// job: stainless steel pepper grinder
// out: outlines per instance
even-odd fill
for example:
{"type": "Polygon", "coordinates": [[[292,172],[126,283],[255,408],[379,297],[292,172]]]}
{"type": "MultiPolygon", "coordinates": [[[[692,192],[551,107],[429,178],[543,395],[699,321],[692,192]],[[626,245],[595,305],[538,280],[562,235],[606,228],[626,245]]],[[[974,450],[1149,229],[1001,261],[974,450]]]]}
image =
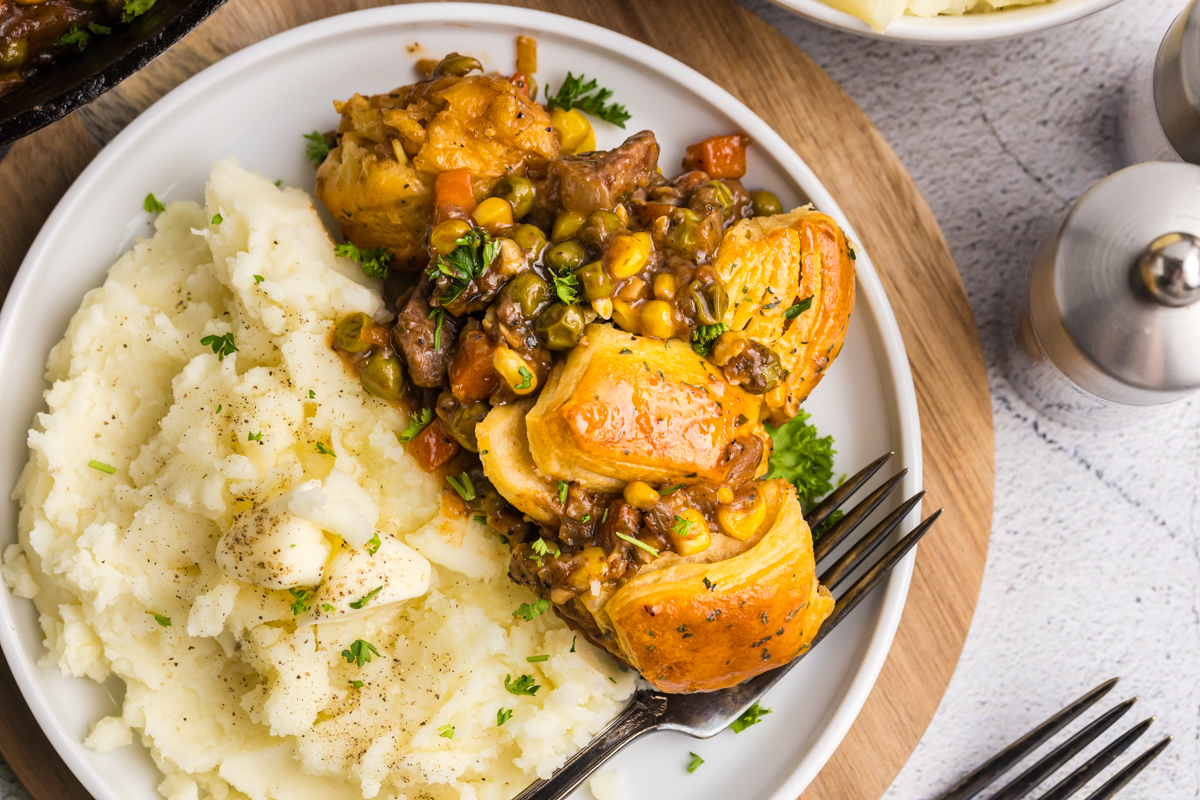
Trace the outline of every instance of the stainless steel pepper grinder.
{"type": "Polygon", "coordinates": [[[1095,430],[1134,424],[1151,408],[1185,398],[1200,389],[1200,166],[1184,163],[1145,163],[1112,174],[1084,194],[1037,249],[1021,298],[1019,319],[1008,353],[1008,375],[1019,394],[1042,414],[1071,425],[1095,430]]]}
{"type": "Polygon", "coordinates": [[[1200,0],[1191,0],[1173,22],[1156,53],[1148,53],[1138,62],[1127,83],[1120,116],[1120,145],[1122,162],[1126,165],[1151,161],[1184,161],[1200,165],[1200,0]]]}

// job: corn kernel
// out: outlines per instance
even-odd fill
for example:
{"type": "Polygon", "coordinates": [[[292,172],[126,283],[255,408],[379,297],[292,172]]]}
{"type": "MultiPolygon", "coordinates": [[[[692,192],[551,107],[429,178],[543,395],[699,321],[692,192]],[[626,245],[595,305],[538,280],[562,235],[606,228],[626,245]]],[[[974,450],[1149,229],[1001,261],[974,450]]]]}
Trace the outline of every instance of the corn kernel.
{"type": "Polygon", "coordinates": [[[631,333],[641,333],[640,318],[637,312],[633,309],[629,303],[621,300],[612,300],[612,318],[617,324],[621,328],[631,333]]]}
{"type": "Polygon", "coordinates": [[[430,243],[434,250],[441,255],[448,255],[456,249],[458,240],[467,234],[471,229],[470,224],[464,220],[455,219],[440,223],[433,228],[430,234],[430,243]]]}
{"type": "Polygon", "coordinates": [[[717,491],[717,499],[719,503],[727,505],[733,502],[735,498],[735,494],[733,490],[726,486],[720,486],[717,491]]]}
{"type": "Polygon", "coordinates": [[[632,481],[626,485],[623,491],[624,500],[639,510],[646,511],[651,509],[658,504],[660,497],[659,493],[649,484],[643,481],[632,481]]]}
{"type": "Polygon", "coordinates": [[[674,300],[676,293],[676,279],[674,275],[669,273],[660,273],[654,277],[653,284],[653,292],[655,297],[661,300],[674,300]]]}
{"type": "Polygon", "coordinates": [[[675,551],[684,556],[691,555],[707,549],[712,543],[711,531],[707,521],[697,509],[687,508],[680,512],[677,516],[674,527],[667,533],[675,551]]]}
{"type": "Polygon", "coordinates": [[[633,276],[648,264],[653,250],[653,244],[649,233],[642,231],[632,234],[623,234],[613,237],[604,254],[604,262],[609,272],[615,280],[621,280],[633,276]]]}
{"type": "Polygon", "coordinates": [[[756,490],[755,497],[748,503],[743,503],[738,506],[723,504],[718,507],[717,516],[719,529],[729,537],[742,541],[747,541],[756,533],[763,523],[767,509],[764,493],[756,490]]]}
{"type": "Polygon", "coordinates": [[[617,215],[625,226],[628,227],[630,219],[629,213],[624,204],[618,204],[612,211],[617,215]]]}
{"type": "Polygon", "coordinates": [[[552,229],[551,240],[556,243],[568,240],[573,237],[586,220],[586,217],[576,212],[562,212],[557,215],[552,229]]]}
{"type": "Polygon", "coordinates": [[[507,200],[497,197],[490,197],[479,203],[471,214],[472,219],[479,225],[491,232],[500,226],[513,224],[513,213],[512,204],[507,200]]]}
{"type": "Polygon", "coordinates": [[[591,302],[592,307],[599,317],[606,320],[611,319],[613,314],[613,301],[609,298],[600,298],[591,302]]]}
{"type": "Polygon", "coordinates": [[[590,588],[592,581],[602,580],[607,576],[608,568],[606,555],[601,547],[586,547],[578,553],[577,557],[581,563],[571,572],[568,581],[572,587],[585,591],[590,588]]]}
{"type": "Polygon", "coordinates": [[[663,300],[654,300],[646,303],[642,310],[642,325],[643,333],[662,339],[669,339],[674,333],[675,328],[673,320],[673,314],[671,305],[663,300]]]}
{"type": "Polygon", "coordinates": [[[577,108],[566,111],[562,109],[554,109],[551,113],[551,124],[558,136],[563,151],[569,153],[575,153],[591,133],[594,136],[591,124],[583,114],[577,108]]]}
{"type": "Polygon", "coordinates": [[[520,355],[503,345],[496,349],[493,355],[493,365],[502,378],[515,394],[522,397],[536,391],[538,383],[537,376],[520,355]]]}

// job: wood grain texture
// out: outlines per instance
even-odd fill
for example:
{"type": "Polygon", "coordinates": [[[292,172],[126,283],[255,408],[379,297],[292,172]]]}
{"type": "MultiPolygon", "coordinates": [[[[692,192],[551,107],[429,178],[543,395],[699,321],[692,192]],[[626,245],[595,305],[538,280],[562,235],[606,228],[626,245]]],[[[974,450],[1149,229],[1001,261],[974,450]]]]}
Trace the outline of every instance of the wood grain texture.
{"type": "MultiPolygon", "coordinates": [[[[956,664],[978,596],[990,533],[993,478],[993,439],[987,378],[975,324],[956,268],[933,215],[890,147],[840,87],[780,33],[728,0],[521,0],[511,3],[565,14],[617,30],[670,54],[724,86],[775,128],[813,169],[847,214],[880,274],[905,338],[920,408],[927,509],[945,505],[945,516],[921,546],[904,616],[884,670],[858,720],[830,762],[803,795],[806,800],[869,800],[883,793],[910,754],[937,707],[956,664]]],[[[234,0],[160,59],[88,107],[15,145],[0,164],[0,186],[21,186],[21,191],[0,193],[0,291],[6,292],[21,258],[55,202],[102,145],[158,97],[210,63],[267,36],[319,18],[386,3],[367,0],[234,0]]],[[[0,722],[0,751],[37,800],[82,800],[87,796],[34,725],[9,675],[0,674],[0,698],[7,710],[0,722]]]]}

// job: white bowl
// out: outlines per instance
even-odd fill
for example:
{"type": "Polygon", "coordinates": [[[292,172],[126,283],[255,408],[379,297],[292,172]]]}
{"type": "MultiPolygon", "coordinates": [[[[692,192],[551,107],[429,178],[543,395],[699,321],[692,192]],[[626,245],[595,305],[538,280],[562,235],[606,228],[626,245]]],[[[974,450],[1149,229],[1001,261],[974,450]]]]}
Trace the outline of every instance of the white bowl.
{"type": "Polygon", "coordinates": [[[860,18],[832,7],[821,0],[770,0],[775,4],[828,27],[876,39],[901,40],[934,44],[949,44],[1009,38],[1044,30],[1075,21],[1116,4],[1119,0],[1061,0],[992,12],[954,16],[945,15],[930,18],[906,15],[894,21],[882,32],[876,31],[860,18]]]}
{"type": "MultiPolygon", "coordinates": [[[[82,173],[48,219],[23,263],[0,314],[0,374],[5,375],[5,413],[0,420],[0,487],[9,492],[29,454],[24,441],[34,413],[43,409],[43,364],[87,290],[101,283],[114,258],[151,230],[141,199],[152,189],[164,201],[201,197],[212,161],[235,154],[245,167],[312,191],[315,171],[304,159],[302,133],[337,125],[330,99],[384,91],[411,79],[416,58],[454,49],[480,57],[487,69],[512,69],[518,32],[538,38],[541,81],[559,85],[568,69],[601,79],[634,114],[628,131],[597,124],[599,146],[611,147],[643,126],[659,133],[666,170],[679,163],[685,144],[708,135],[742,129],[757,142],[748,155],[748,184],[774,190],[786,204],[810,198],[855,238],[851,224],[814,174],[774,131],[730,94],[676,60],[622,35],[568,18],[496,5],[432,3],[384,7],[333,17],[272,37],[216,63],[157,102],[110,143],[82,173]]],[[[816,775],[853,723],[882,668],[903,608],[916,554],[908,555],[883,585],[766,697],[774,713],[749,731],[701,742],[674,733],[646,737],[615,760],[628,776],[631,800],[660,798],[793,800],[816,775]],[[708,760],[700,777],[685,772],[690,750],[708,760]]],[[[855,471],[885,451],[895,451],[892,469],[909,468],[901,493],[909,497],[921,488],[921,445],[915,393],[899,328],[868,254],[857,247],[858,300],[842,353],[806,406],[821,431],[836,437],[838,473],[855,471]]],[[[102,686],[37,664],[45,649],[34,606],[0,587],[0,643],[26,701],[65,763],[97,800],[156,800],[160,774],[141,744],[97,754],[81,746],[90,722],[119,711],[120,680],[102,686]]],[[[0,551],[16,539],[16,509],[0,515],[0,551]]]]}

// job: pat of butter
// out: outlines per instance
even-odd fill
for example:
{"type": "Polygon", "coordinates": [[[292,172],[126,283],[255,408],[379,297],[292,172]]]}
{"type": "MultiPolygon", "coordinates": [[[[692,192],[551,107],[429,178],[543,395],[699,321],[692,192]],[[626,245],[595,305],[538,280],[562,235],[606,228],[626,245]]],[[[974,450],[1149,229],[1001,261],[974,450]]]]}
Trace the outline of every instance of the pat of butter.
{"type": "Polygon", "coordinates": [[[282,589],[316,585],[322,578],[331,547],[320,529],[310,521],[300,518],[287,510],[290,496],[286,494],[252,510],[218,541],[215,556],[218,566],[229,577],[269,589],[282,589]]]}
{"type": "Polygon", "coordinates": [[[308,601],[308,610],[297,619],[298,626],[322,622],[343,621],[387,605],[421,596],[428,591],[432,569],[430,562],[411,548],[389,535],[380,533],[380,546],[373,555],[367,550],[342,549],[333,559],[328,568],[326,577],[308,601]]]}
{"type": "Polygon", "coordinates": [[[361,549],[372,539],[379,516],[379,508],[369,494],[348,474],[335,470],[324,481],[310,480],[292,490],[288,510],[293,514],[342,539],[352,547],[361,549]]]}

